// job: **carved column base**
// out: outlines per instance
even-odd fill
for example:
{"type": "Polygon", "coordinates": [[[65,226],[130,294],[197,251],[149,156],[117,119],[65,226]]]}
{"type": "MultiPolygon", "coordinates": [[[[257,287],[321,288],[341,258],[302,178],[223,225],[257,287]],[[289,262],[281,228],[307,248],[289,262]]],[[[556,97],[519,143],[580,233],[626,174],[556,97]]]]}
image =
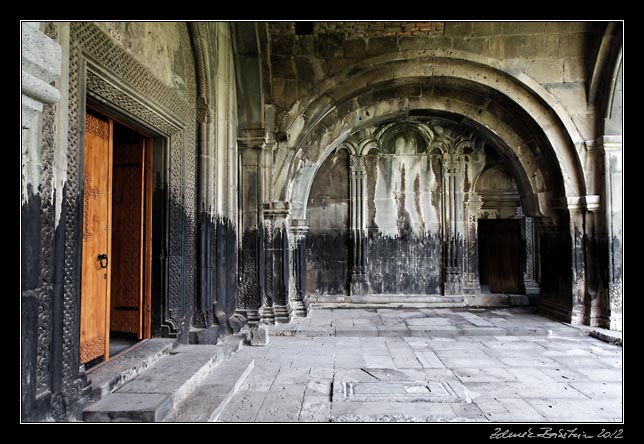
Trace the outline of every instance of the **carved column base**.
{"type": "Polygon", "coordinates": [[[609,322],[609,326],[610,330],[618,331],[621,332],[623,327],[623,323],[622,312],[621,308],[617,311],[611,311],[609,322]]]}
{"type": "Polygon", "coordinates": [[[249,326],[253,326],[258,324],[260,320],[260,314],[259,310],[255,309],[241,309],[236,311],[236,313],[240,314],[246,318],[249,326]]]}
{"type": "Polygon", "coordinates": [[[273,306],[262,306],[259,311],[259,317],[261,322],[265,324],[274,324],[276,323],[275,316],[275,310],[273,306]]]}
{"type": "Polygon", "coordinates": [[[536,281],[532,280],[524,280],[525,291],[526,295],[536,295],[540,294],[540,289],[539,285],[536,281]]]}
{"type": "Polygon", "coordinates": [[[623,311],[622,305],[623,297],[622,284],[621,279],[616,282],[609,284],[609,298],[610,310],[609,325],[611,330],[618,331],[622,331],[622,325],[623,319],[622,315],[623,311]]]}
{"type": "Polygon", "coordinates": [[[307,317],[309,314],[310,310],[310,306],[308,298],[307,299],[306,301],[301,300],[293,301],[292,300],[292,304],[295,318],[296,317],[307,317]]]}
{"type": "Polygon", "coordinates": [[[460,295],[463,293],[462,282],[462,275],[459,268],[447,267],[445,271],[444,288],[444,295],[448,296],[456,295],[460,295]]]}
{"type": "Polygon", "coordinates": [[[351,276],[350,295],[367,295],[371,293],[371,290],[366,274],[360,273],[353,273],[351,276]]]}
{"type": "Polygon", "coordinates": [[[590,318],[585,309],[584,305],[580,304],[572,306],[571,314],[571,318],[570,323],[577,325],[590,325],[590,318]]]}
{"type": "Polygon", "coordinates": [[[290,303],[286,305],[274,305],[274,317],[276,323],[288,323],[292,321],[294,317],[294,313],[290,303]]]}

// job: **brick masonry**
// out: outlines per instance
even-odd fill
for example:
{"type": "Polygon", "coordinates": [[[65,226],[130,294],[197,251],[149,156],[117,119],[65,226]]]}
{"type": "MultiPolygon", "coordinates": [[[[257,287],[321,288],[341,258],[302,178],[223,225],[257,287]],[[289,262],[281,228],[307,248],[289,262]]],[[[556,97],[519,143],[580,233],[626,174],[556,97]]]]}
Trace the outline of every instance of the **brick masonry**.
{"type": "MultiPolygon", "coordinates": [[[[423,36],[436,35],[443,35],[445,27],[445,22],[385,22],[375,21],[373,22],[314,22],[313,27],[313,34],[343,34],[346,39],[391,36],[408,36],[419,35],[423,36]]],[[[295,22],[271,22],[269,31],[273,34],[296,34],[296,29],[295,22]]]]}

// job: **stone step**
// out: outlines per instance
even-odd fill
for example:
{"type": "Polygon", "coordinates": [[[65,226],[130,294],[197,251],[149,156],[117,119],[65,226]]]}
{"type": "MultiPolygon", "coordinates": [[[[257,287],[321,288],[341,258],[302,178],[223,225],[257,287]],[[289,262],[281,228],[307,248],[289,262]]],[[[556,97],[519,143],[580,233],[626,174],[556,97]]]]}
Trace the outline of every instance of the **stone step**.
{"type": "Polygon", "coordinates": [[[171,354],[161,359],[153,366],[143,372],[114,392],[104,397],[95,403],[86,407],[83,413],[83,420],[93,422],[159,422],[187,397],[191,394],[194,389],[207,378],[214,368],[224,360],[226,353],[226,347],[214,345],[180,345],[170,352],[171,354]]]}
{"type": "Polygon", "coordinates": [[[121,387],[125,384],[133,379],[145,370],[155,364],[170,353],[175,343],[175,339],[167,339],[155,338],[140,342],[131,349],[115,358],[90,370],[87,375],[91,383],[91,391],[90,398],[95,401],[100,399],[121,387]]]}
{"type": "Polygon", "coordinates": [[[215,422],[254,367],[254,358],[232,358],[218,366],[191,395],[186,398],[163,422],[215,422]]]}

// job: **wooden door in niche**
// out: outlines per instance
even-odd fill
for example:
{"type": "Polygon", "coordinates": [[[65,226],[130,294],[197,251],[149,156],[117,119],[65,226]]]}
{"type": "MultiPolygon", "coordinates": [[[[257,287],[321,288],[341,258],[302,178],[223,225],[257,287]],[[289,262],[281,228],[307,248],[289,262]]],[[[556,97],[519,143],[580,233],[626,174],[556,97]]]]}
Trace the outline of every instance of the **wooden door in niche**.
{"type": "Polygon", "coordinates": [[[480,283],[488,285],[491,293],[502,293],[517,294],[522,292],[522,237],[519,221],[515,219],[480,219],[478,223],[478,239],[479,267],[480,283]]]}
{"type": "Polygon", "coordinates": [[[151,337],[151,261],[152,205],[151,194],[152,140],[112,120],[88,112],[86,116],[86,130],[81,305],[80,359],[89,366],[110,358],[110,337],[123,332],[135,340],[151,337]]]}
{"type": "Polygon", "coordinates": [[[111,168],[113,133],[113,121],[87,114],[85,125],[85,145],[82,244],[80,346],[80,362],[86,363],[99,358],[109,356],[109,324],[110,266],[109,261],[111,242],[111,168]]]}
{"type": "Polygon", "coordinates": [[[112,212],[112,255],[113,259],[111,284],[110,329],[113,334],[125,334],[137,339],[150,338],[151,329],[150,325],[151,315],[150,295],[151,275],[151,189],[152,140],[124,126],[117,123],[114,130],[112,212]]]}

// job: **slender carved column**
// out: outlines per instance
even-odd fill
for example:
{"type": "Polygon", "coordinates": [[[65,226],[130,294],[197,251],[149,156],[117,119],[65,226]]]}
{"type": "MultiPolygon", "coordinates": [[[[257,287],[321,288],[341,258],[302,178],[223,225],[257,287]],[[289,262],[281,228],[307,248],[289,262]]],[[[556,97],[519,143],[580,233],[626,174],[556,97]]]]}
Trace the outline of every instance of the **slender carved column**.
{"type": "Polygon", "coordinates": [[[364,295],[369,293],[370,289],[367,272],[366,205],[366,178],[365,157],[361,155],[350,155],[350,174],[351,178],[350,187],[350,216],[351,230],[350,234],[351,250],[351,271],[350,294],[355,295],[364,295]]]}
{"type": "Polygon", "coordinates": [[[293,319],[293,313],[289,296],[289,269],[290,261],[289,257],[288,232],[287,220],[289,213],[288,202],[273,202],[264,205],[264,218],[265,234],[264,238],[265,266],[264,276],[265,280],[265,298],[259,313],[263,322],[270,323],[276,322],[281,323],[288,323],[293,319]]]}
{"type": "Polygon", "coordinates": [[[524,218],[525,228],[525,237],[526,241],[525,245],[526,265],[525,271],[523,276],[525,289],[527,295],[539,294],[540,290],[537,281],[537,264],[536,257],[538,257],[537,252],[537,246],[535,237],[534,220],[532,217],[527,216],[524,218]]]}
{"type": "Polygon", "coordinates": [[[238,312],[245,316],[250,324],[256,324],[260,318],[259,310],[264,299],[263,276],[264,268],[263,239],[264,235],[263,224],[263,214],[261,210],[262,194],[262,145],[264,141],[263,136],[238,138],[240,164],[241,168],[239,182],[241,207],[243,210],[240,218],[242,235],[239,262],[240,283],[239,288],[238,312]]]}
{"type": "Polygon", "coordinates": [[[309,299],[306,290],[306,275],[307,271],[306,262],[306,235],[309,228],[306,224],[306,220],[292,220],[289,228],[290,268],[290,273],[289,298],[296,317],[304,317],[308,316],[309,310],[309,299]]]}
{"type": "Polygon", "coordinates": [[[459,180],[462,161],[461,156],[451,150],[443,156],[444,166],[443,184],[444,238],[444,295],[462,295],[462,234],[458,228],[463,225],[460,219],[462,211],[462,191],[459,180]]]}

